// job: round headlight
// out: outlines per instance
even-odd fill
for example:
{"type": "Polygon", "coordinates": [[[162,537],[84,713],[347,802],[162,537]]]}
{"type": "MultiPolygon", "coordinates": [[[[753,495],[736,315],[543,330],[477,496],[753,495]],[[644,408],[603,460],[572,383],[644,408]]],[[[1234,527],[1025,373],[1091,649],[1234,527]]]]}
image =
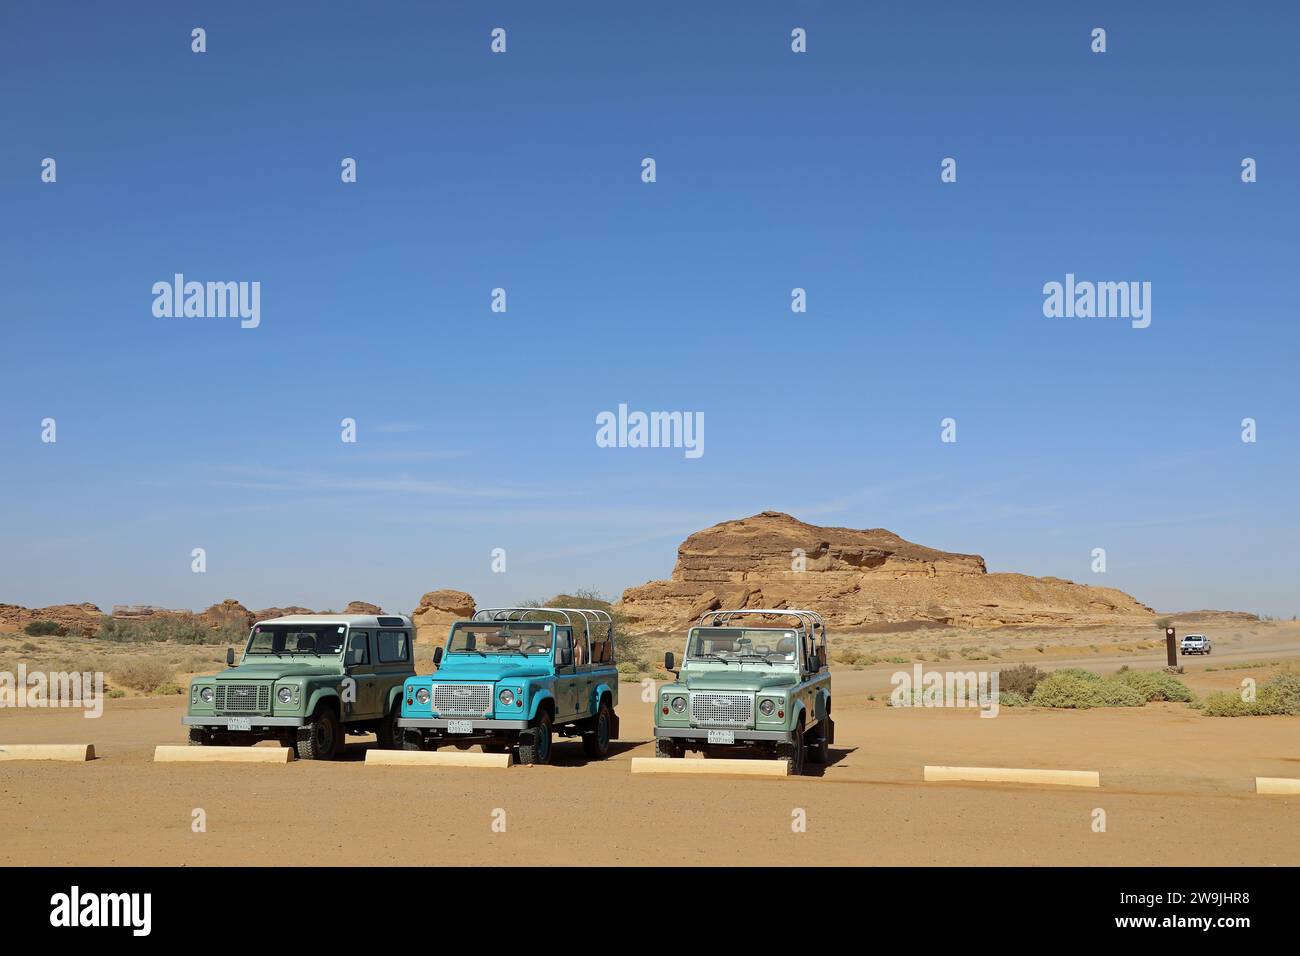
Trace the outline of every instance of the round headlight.
{"type": "Polygon", "coordinates": [[[291,688],[286,686],[281,688],[277,692],[277,697],[280,702],[286,704],[290,703],[292,698],[292,692],[291,688]]]}
{"type": "Polygon", "coordinates": [[[682,713],[686,707],[686,698],[678,696],[672,699],[671,704],[673,710],[678,713],[682,713]]]}
{"type": "Polygon", "coordinates": [[[512,704],[514,700],[514,696],[511,690],[507,689],[503,689],[498,696],[500,703],[505,706],[508,706],[512,704]]]}
{"type": "Polygon", "coordinates": [[[200,690],[199,695],[202,700],[206,703],[211,703],[213,699],[213,690],[209,687],[205,687],[200,690]]]}
{"type": "Polygon", "coordinates": [[[762,714],[769,717],[773,712],[775,708],[775,702],[770,699],[763,699],[759,705],[759,709],[762,714]]]}
{"type": "Polygon", "coordinates": [[[431,698],[430,691],[426,688],[421,688],[417,690],[415,697],[420,704],[428,704],[431,698]]]}

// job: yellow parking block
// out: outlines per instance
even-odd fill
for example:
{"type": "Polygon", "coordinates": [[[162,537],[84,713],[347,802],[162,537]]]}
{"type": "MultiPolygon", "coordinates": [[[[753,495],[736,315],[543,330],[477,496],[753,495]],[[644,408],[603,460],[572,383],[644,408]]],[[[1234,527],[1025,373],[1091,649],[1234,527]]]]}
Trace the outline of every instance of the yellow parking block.
{"type": "Polygon", "coordinates": [[[680,758],[634,757],[631,761],[631,773],[671,774],[713,774],[788,777],[786,760],[704,758],[696,759],[680,758]]]}
{"type": "Polygon", "coordinates": [[[95,758],[94,744],[0,744],[0,761],[31,760],[46,760],[72,762],[85,762],[95,758]]]}
{"type": "Polygon", "coordinates": [[[953,781],[978,782],[1018,783],[1096,788],[1100,786],[1099,772],[1093,771],[968,767],[932,766],[926,765],[924,769],[924,780],[928,782],[946,782],[953,781]]]}

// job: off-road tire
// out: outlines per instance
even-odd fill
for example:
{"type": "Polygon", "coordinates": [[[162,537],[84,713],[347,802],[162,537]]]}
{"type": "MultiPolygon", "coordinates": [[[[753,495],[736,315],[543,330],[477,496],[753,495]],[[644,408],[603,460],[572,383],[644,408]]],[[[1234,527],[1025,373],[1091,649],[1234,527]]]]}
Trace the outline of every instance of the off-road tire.
{"type": "Polygon", "coordinates": [[[404,730],[396,724],[400,716],[400,700],[394,702],[391,712],[382,719],[376,731],[378,749],[389,750],[403,749],[404,730]]]}
{"type": "Polygon", "coordinates": [[[296,745],[297,757],[304,760],[329,760],[334,758],[342,748],[344,736],[338,717],[330,707],[322,707],[308,724],[300,728],[296,745]]]}
{"type": "Polygon", "coordinates": [[[425,746],[423,735],[418,731],[403,731],[400,741],[400,749],[408,751],[423,751],[431,748],[425,746]]]}
{"type": "Polygon", "coordinates": [[[592,730],[583,734],[582,741],[584,752],[587,757],[593,759],[604,759],[608,757],[610,749],[612,721],[609,707],[602,701],[592,721],[592,730]]]}
{"type": "Polygon", "coordinates": [[[543,710],[539,713],[533,726],[521,734],[518,749],[518,762],[522,765],[545,765],[551,762],[554,741],[552,731],[552,722],[549,713],[543,710]]]}
{"type": "Polygon", "coordinates": [[[807,760],[814,765],[826,765],[829,761],[829,743],[826,719],[822,719],[815,728],[807,743],[807,760]]]}
{"type": "Polygon", "coordinates": [[[666,758],[670,759],[681,758],[684,756],[684,746],[678,741],[671,738],[655,737],[655,756],[658,758],[666,758]]]}
{"type": "Polygon", "coordinates": [[[209,746],[212,742],[211,732],[205,728],[199,727],[190,727],[188,731],[188,742],[189,746],[209,746]]]}
{"type": "Polygon", "coordinates": [[[792,741],[778,745],[777,753],[778,758],[786,760],[787,776],[799,776],[803,774],[805,755],[805,746],[804,729],[801,721],[794,729],[792,741]]]}

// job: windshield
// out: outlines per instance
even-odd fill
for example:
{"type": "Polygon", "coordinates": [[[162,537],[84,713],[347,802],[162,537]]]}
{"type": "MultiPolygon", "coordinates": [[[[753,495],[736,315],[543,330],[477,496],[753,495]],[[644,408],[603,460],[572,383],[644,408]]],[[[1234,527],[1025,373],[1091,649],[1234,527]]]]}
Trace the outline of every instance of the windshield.
{"type": "Polygon", "coordinates": [[[491,655],[540,656],[549,654],[552,648],[553,625],[534,622],[505,622],[485,624],[456,624],[447,645],[446,653],[485,656],[491,655]]]}
{"type": "Polygon", "coordinates": [[[344,644],[345,626],[334,624],[265,624],[254,627],[247,649],[247,655],[298,655],[329,656],[339,654],[344,644]]]}
{"type": "Polygon", "coordinates": [[[706,628],[693,628],[688,639],[687,659],[697,659],[735,661],[767,661],[771,663],[797,663],[799,631],[776,629],[706,628]]]}

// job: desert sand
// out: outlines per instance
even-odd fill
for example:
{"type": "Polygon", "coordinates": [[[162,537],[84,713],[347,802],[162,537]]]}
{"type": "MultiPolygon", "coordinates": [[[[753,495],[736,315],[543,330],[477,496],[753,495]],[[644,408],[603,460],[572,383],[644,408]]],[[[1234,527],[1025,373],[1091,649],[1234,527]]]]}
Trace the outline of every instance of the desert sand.
{"type": "MultiPolygon", "coordinates": [[[[75,711],[0,710],[0,740],[16,743],[93,742],[100,758],[84,764],[0,764],[0,863],[7,865],[457,865],[819,864],[1294,865],[1300,858],[1300,797],[1255,795],[1254,776],[1300,777],[1300,719],[1292,717],[1208,718],[1182,704],[1082,711],[1004,709],[992,720],[969,710],[898,709],[884,706],[894,663],[834,669],[837,740],[830,765],[805,778],[647,777],[628,773],[632,756],[651,756],[651,713],[636,682],[619,687],[623,737],[609,761],[587,763],[577,742],[558,743],[555,766],[498,771],[364,766],[368,738],[353,738],[342,761],[285,765],[161,765],[150,762],[155,744],[183,742],[179,696],[108,700],[103,718],[88,721],[75,711]],[[1098,770],[1100,790],[921,782],[925,763],[1098,770]],[[195,808],[206,813],[206,833],[190,830],[195,808]],[[1093,832],[1094,810],[1106,811],[1106,832],[1093,832]],[[505,810],[506,833],[492,830],[496,810],[505,810]],[[806,833],[791,830],[798,810],[806,813],[806,833]]],[[[1200,694],[1268,675],[1275,661],[1300,657],[1300,624],[1255,624],[1210,657],[1185,661],[1187,682],[1200,694]]],[[[1098,669],[1159,664],[1154,650],[1097,659],[1080,647],[1079,660],[1098,669]]],[[[1033,646],[1002,661],[963,663],[982,670],[1041,654],[1033,646]]],[[[1062,651],[1049,665],[1076,663],[1062,651]]]]}

